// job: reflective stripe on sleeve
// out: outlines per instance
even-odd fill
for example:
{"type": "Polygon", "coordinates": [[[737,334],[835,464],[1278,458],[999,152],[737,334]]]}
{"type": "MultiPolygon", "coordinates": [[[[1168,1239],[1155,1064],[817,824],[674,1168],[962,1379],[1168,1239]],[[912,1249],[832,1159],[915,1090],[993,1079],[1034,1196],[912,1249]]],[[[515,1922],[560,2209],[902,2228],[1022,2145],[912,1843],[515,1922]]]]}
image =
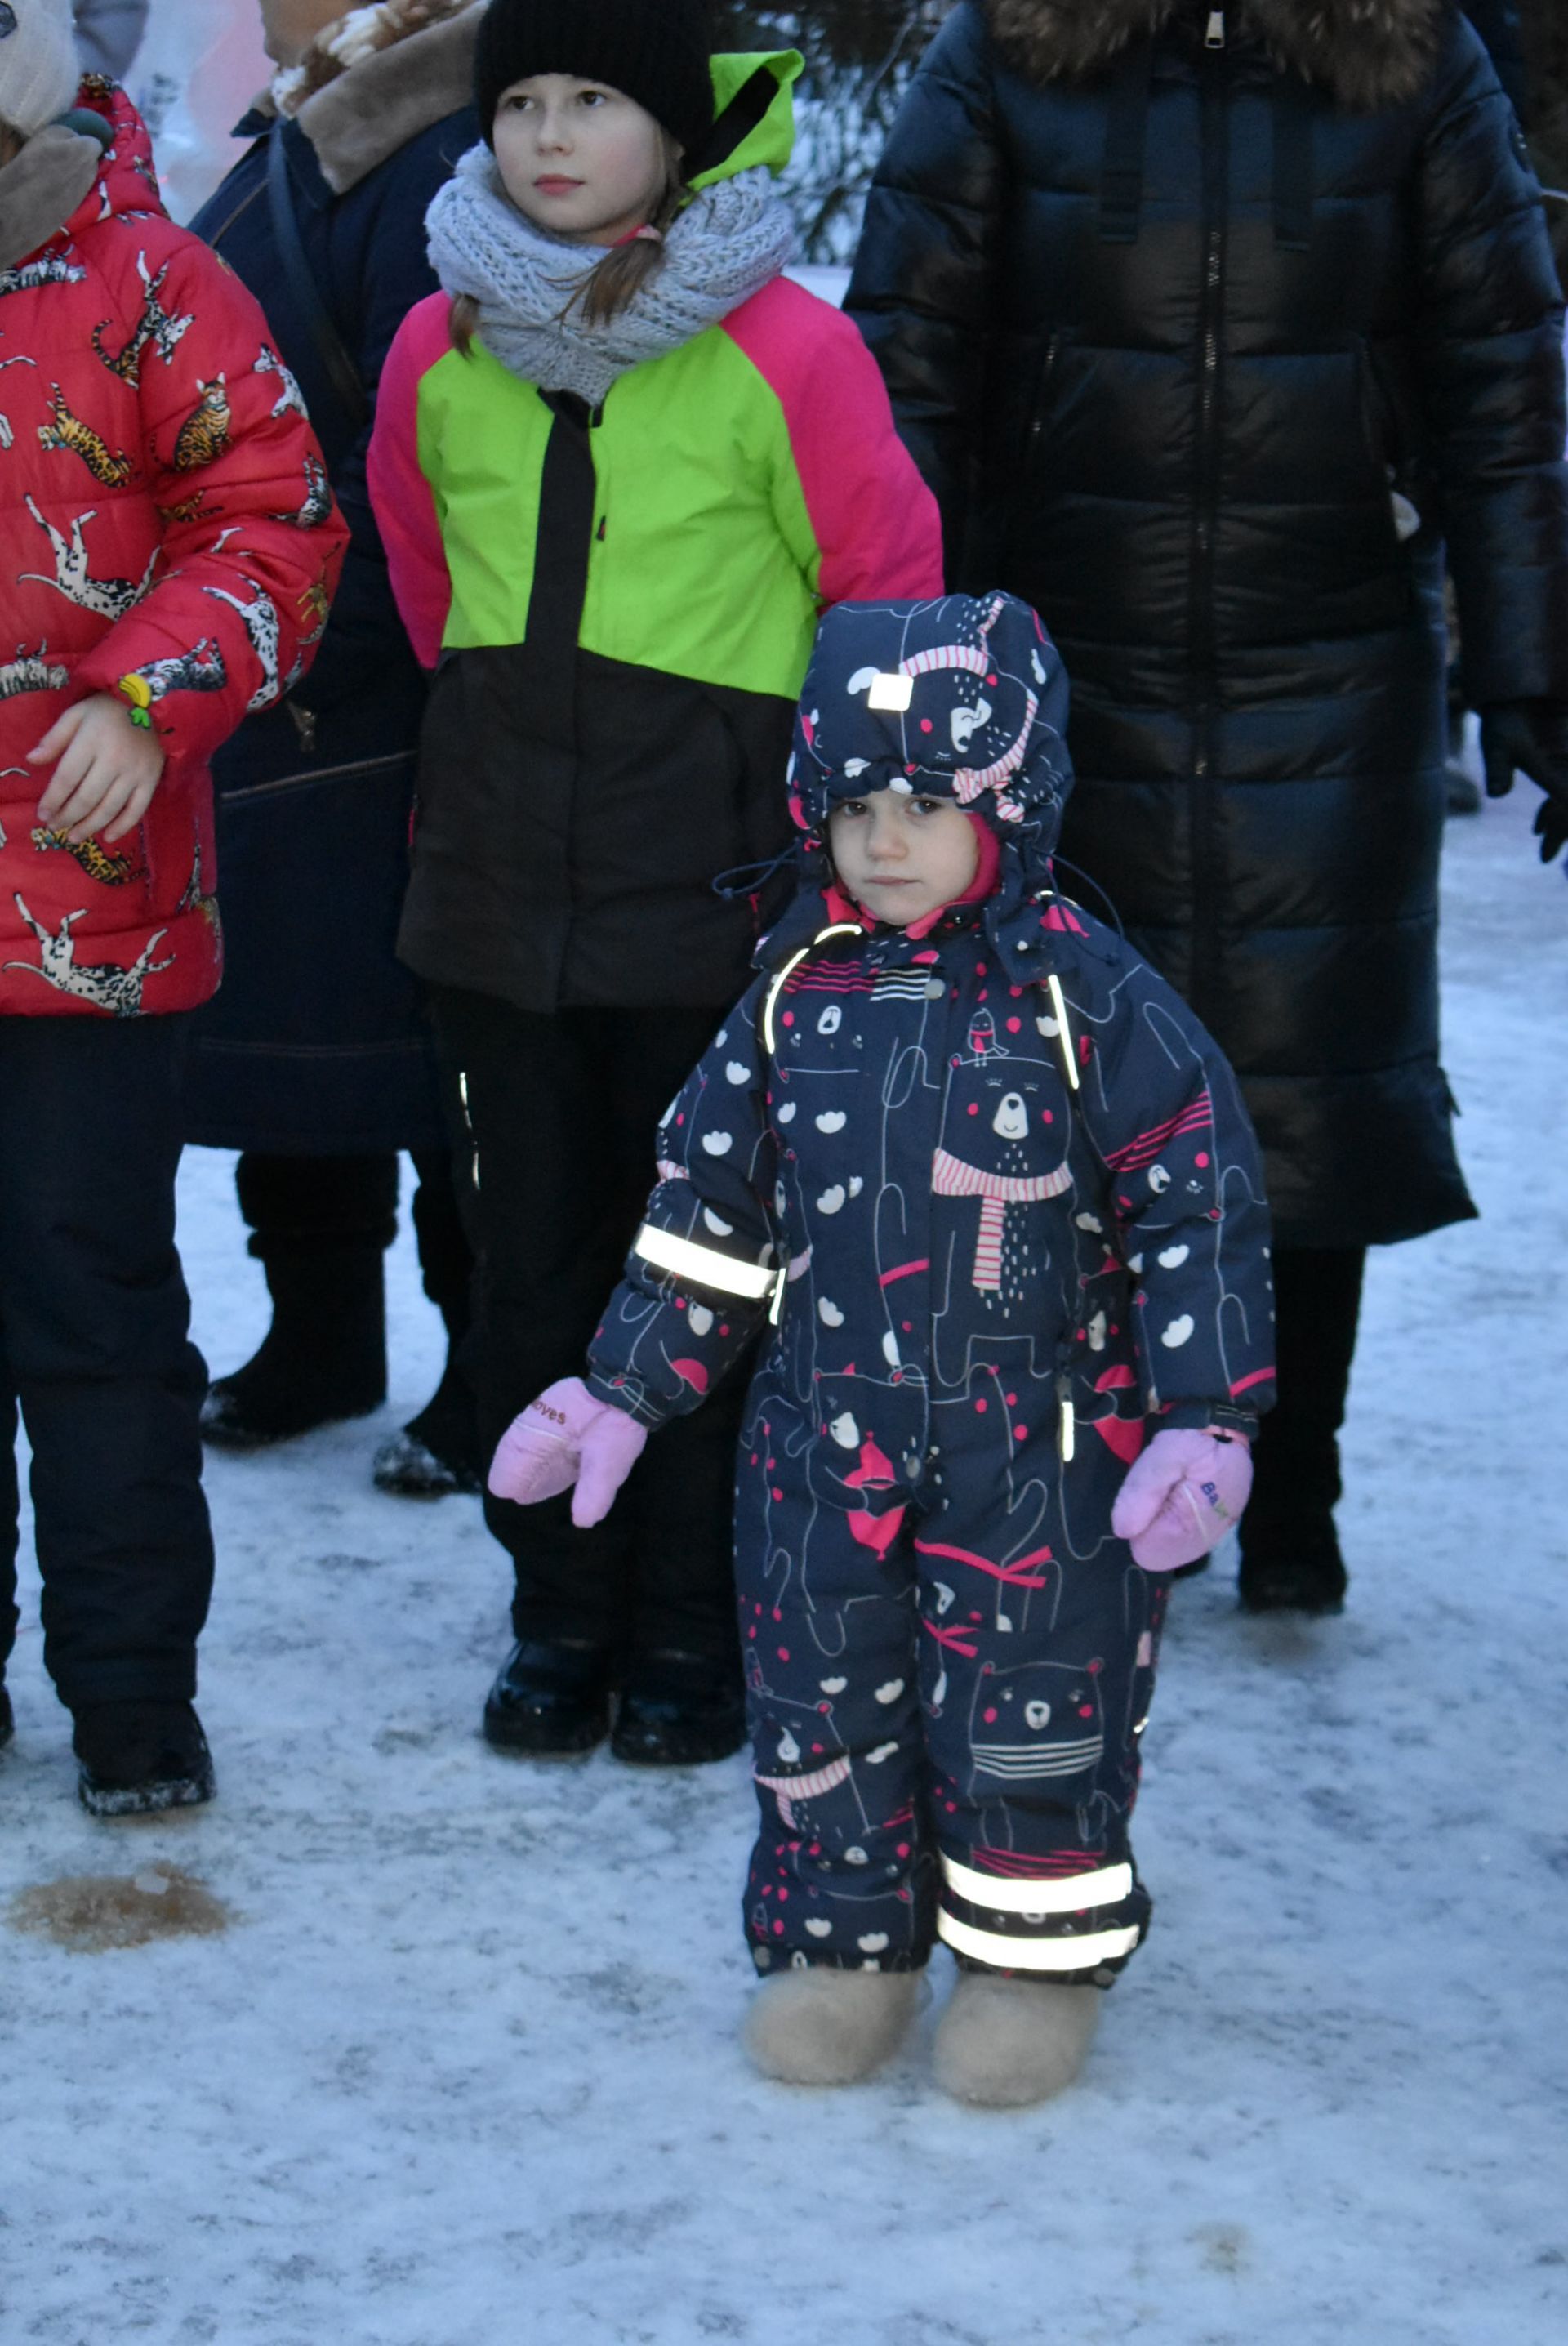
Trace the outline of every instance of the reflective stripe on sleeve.
{"type": "Polygon", "coordinates": [[[1119,1904],[1134,1893],[1132,1864],[1125,1862],[1073,1876],[1044,1881],[1005,1879],[983,1873],[943,1854],[940,1859],[944,1882],[956,1896],[982,1909],[1032,1917],[1078,1912],[1097,1906],[1119,1904]]]}
{"type": "Polygon", "coordinates": [[[994,1968],[1044,1973],[1077,1972],[1125,1958],[1137,1947],[1140,1934],[1136,1925],[1090,1933],[1048,1937],[1020,1937],[980,1930],[940,1910],[937,1920],[938,1934],[959,1953],[994,1968]]]}
{"type": "Polygon", "coordinates": [[[631,1250],[656,1268],[720,1291],[757,1300],[768,1295],[775,1284],[777,1274],[771,1268],[742,1262],[721,1251],[644,1223],[637,1234],[631,1250]]]}

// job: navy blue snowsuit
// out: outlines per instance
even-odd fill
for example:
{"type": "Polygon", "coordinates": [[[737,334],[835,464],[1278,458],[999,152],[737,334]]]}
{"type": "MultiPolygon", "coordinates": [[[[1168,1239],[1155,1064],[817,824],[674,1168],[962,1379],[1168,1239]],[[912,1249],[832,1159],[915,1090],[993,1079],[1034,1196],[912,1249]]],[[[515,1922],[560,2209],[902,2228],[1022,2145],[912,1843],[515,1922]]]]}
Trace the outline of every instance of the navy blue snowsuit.
{"type": "Polygon", "coordinates": [[[1116,935],[1055,893],[1049,860],[1067,783],[1062,666],[1028,607],[1002,597],[837,608],[826,617],[803,698],[791,775],[807,884],[760,952],[761,970],[660,1127],[660,1184],[591,1352],[590,1390],[654,1427],[697,1405],[769,1319],[776,1322],[750,1390],[739,1454],[736,1552],[761,1824],[746,1896],[746,1929],[759,1968],[809,1962],[901,1970],[923,1964],[938,1933],[969,1963],[1107,1984],[1145,1933],[1149,1906],[1127,1837],[1168,1582],[1143,1572],[1109,1528],[1114,1494],[1153,1426],[1221,1424],[1250,1432],[1273,1393],[1268,1233],[1257,1148],[1227,1064],[1181,1000],[1116,935]],[[993,893],[907,931],[875,924],[839,892],[822,847],[830,803],[890,786],[957,800],[993,825],[1003,845],[993,893]]]}

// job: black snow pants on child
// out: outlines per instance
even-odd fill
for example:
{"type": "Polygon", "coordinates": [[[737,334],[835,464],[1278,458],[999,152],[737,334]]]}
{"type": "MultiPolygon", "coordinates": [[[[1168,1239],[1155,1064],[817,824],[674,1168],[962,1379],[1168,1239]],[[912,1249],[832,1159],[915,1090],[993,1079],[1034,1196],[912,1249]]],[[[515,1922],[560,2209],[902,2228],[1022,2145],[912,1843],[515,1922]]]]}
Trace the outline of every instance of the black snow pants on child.
{"type": "Polygon", "coordinates": [[[15,1447],[18,1406],[30,1444],[46,1666],[67,1708],[120,1699],[189,1700],[196,1691],[196,1647],[209,1600],[214,1564],[197,1426],[208,1376],[188,1333],[189,1303],[175,1241],[175,1178],[180,1152],[178,1066],[188,1020],[179,1015],[119,1021],[90,1016],[0,1017],[0,1667],[15,1642],[18,1494],[15,1447]]]}
{"type": "MultiPolygon", "coordinates": [[[[536,1015],[485,994],[443,987],[433,989],[441,1047],[471,1178],[460,1184],[479,1266],[469,1359],[486,1463],[511,1420],[550,1383],[578,1372],[655,1177],[654,1140],[659,1118],[718,1022],[719,1013],[694,1008],[645,1011],[582,1007],[536,1015]]],[[[738,1380],[716,1408],[647,1451],[608,1520],[589,1531],[571,1525],[569,1494],[526,1509],[485,1495],[486,1523],[514,1562],[514,1630],[521,1639],[583,1639],[624,1660],[674,1650],[712,1664],[716,1678],[733,1677],[737,1667],[731,1556],[734,1453],[744,1391],[738,1380]]]]}

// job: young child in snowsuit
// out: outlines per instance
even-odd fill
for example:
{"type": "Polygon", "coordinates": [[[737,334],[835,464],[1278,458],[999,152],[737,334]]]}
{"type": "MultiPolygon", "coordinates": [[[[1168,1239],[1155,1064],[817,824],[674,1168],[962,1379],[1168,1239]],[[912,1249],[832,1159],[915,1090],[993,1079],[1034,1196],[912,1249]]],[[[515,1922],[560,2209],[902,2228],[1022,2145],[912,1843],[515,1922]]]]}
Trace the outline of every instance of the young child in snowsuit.
{"type": "MultiPolygon", "coordinates": [[[[0,35],[0,1669],[15,1642],[18,1494],[13,1450],[19,1403],[30,1442],[46,1665],[74,1721],[83,1800],[98,1815],[201,1801],[212,1793],[211,1760],[191,1700],[213,1565],[197,1429],[206,1370],[188,1339],[188,1304],[174,1239],[178,1058],[188,1013],[216,989],[221,966],[206,760],[247,711],[273,701],[303,669],[324,622],[344,538],[304,416],[281,393],[263,314],[229,272],[163,212],[146,129],[123,91],[94,76],[78,85],[69,0],[5,0],[0,35]]],[[[0,1743],[13,1731],[10,1700],[0,1686],[0,1743]]]]}
{"type": "MultiPolygon", "coordinates": [[[[410,313],[382,372],[370,477],[395,589],[413,645],[436,675],[423,741],[411,887],[399,950],[433,989],[442,1046],[475,1151],[472,1205],[480,1267],[474,1370],[488,1449],[531,1395],[579,1363],[654,1178],[651,1140],[658,1115],[745,981],[759,923],[742,885],[720,897],[715,877],[776,855],[789,831],[780,781],[819,611],[841,597],[941,589],[936,510],[897,440],[876,369],[840,313],[781,276],[794,234],[773,178],[789,155],[797,56],[711,57],[702,0],[495,0],[479,31],[475,98],[484,137],[431,209],[432,257],[445,291],[410,313]]],[[[616,1679],[616,1755],[653,1765],[715,1759],[738,1747],[745,1728],[729,1563],[739,1385],[640,1464],[616,1521],[582,1538],[563,1502],[528,1516],[492,1495],[487,1520],[514,1562],[514,1650],[489,1693],[484,1731],[499,1746],[552,1755],[587,1749],[606,1734],[616,1679]]]]}
{"type": "Polygon", "coordinates": [[[1255,1144],[1226,1062],[1181,1001],[1121,939],[1057,894],[1050,860],[1068,781],[1064,671],[1032,610],[1001,597],[839,608],[824,620],[797,724],[791,809],[806,840],[799,896],[762,946],[757,978],[672,1106],[659,1134],[660,1184],[591,1349],[588,1382],[565,1381],[519,1420],[491,1472],[514,1496],[569,1483],[581,1459],[578,1513],[592,1520],[650,1431],[697,1407],[769,1321],[740,1443],[737,1555],[761,1827],[745,1898],[746,1932],[765,1984],[748,2021],[749,2048],[765,2071],[796,2082],[839,2083],[868,2074],[899,2042],[936,1936],[964,1967],[938,2037],[939,2075],[952,2092],[982,2103],[1035,2100],[1076,2072],[1099,2000],[1146,1931],[1149,1909],[1127,1838],[1170,1569],[1206,1552],[1238,1515],[1249,1478],[1248,1439],[1273,1388],[1267,1219],[1255,1144]]]}

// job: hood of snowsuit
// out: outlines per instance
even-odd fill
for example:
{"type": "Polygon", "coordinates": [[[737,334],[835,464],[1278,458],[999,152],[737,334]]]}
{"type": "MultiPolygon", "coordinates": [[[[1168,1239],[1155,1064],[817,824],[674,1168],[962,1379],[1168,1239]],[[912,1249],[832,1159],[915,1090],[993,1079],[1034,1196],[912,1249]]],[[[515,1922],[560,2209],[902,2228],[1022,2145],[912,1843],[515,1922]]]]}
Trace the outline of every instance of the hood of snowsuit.
{"type": "Polygon", "coordinates": [[[1003,917],[1053,885],[1051,862],[1073,774],[1065,741],[1069,688],[1059,656],[1032,607],[996,592],[981,597],[954,595],[930,601],[840,604],[821,622],[800,700],[789,775],[791,816],[801,833],[803,887],[820,892],[829,878],[820,849],[833,806],[886,789],[952,800],[993,831],[1001,848],[1000,872],[989,913],[1003,917]]]}

